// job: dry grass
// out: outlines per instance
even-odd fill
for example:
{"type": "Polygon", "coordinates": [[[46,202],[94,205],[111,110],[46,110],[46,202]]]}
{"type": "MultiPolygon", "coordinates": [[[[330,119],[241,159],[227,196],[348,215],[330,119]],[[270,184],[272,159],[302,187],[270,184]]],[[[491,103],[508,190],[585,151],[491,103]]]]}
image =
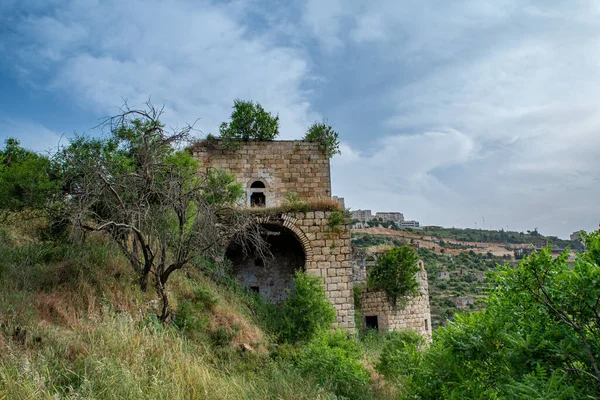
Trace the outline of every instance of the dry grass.
{"type": "Polygon", "coordinates": [[[252,214],[265,215],[272,215],[286,213],[304,212],[325,211],[323,212],[332,211],[338,211],[343,212],[344,210],[340,204],[332,199],[327,198],[325,199],[317,199],[304,202],[300,202],[292,204],[289,203],[274,207],[268,207],[260,208],[258,207],[245,209],[244,211],[252,214]]]}

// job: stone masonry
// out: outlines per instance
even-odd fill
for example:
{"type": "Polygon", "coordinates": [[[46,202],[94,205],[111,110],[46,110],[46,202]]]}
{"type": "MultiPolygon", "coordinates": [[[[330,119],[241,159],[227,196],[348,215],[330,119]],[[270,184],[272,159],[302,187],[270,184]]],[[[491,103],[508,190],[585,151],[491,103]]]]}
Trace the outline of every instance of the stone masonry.
{"type": "MultiPolygon", "coordinates": [[[[337,324],[353,333],[355,328],[352,280],[352,260],[349,227],[343,226],[340,233],[331,232],[328,225],[331,212],[319,211],[284,213],[268,209],[284,204],[284,193],[296,192],[304,202],[331,198],[330,168],[329,161],[316,143],[301,141],[284,141],[262,142],[250,141],[240,143],[241,147],[236,150],[220,149],[219,144],[201,143],[193,147],[193,154],[200,161],[201,169],[216,168],[232,172],[246,190],[245,207],[261,204],[267,207],[263,210],[258,210],[257,219],[265,226],[279,226],[291,232],[300,244],[304,255],[303,269],[311,275],[321,277],[325,285],[327,297],[336,310],[337,324]],[[258,192],[265,195],[264,203],[253,203],[252,196],[258,192]]],[[[251,289],[257,289],[268,298],[276,302],[283,300],[280,284],[290,283],[291,265],[295,265],[293,260],[280,260],[280,271],[272,272],[273,266],[265,266],[272,271],[261,271],[254,261],[239,259],[234,267],[234,272],[243,283],[251,289]],[[263,292],[254,285],[270,285],[263,292]]],[[[278,255],[284,255],[287,249],[276,249],[278,255]]],[[[296,254],[294,259],[301,259],[296,254]]]]}
{"type": "Polygon", "coordinates": [[[305,201],[331,198],[330,168],[329,159],[320,149],[317,143],[302,141],[249,141],[240,143],[240,148],[236,150],[228,150],[221,148],[218,142],[214,144],[200,143],[193,147],[193,154],[199,161],[202,169],[211,168],[224,169],[234,174],[237,180],[248,191],[244,206],[250,206],[251,185],[258,181],[263,182],[267,208],[282,205],[285,193],[295,192],[305,201]]]}
{"type": "Polygon", "coordinates": [[[418,289],[421,295],[411,298],[398,299],[396,304],[392,305],[384,292],[367,288],[365,284],[369,259],[376,258],[375,254],[361,254],[359,260],[355,260],[353,268],[353,279],[355,285],[361,285],[360,302],[363,328],[367,326],[367,319],[375,317],[380,331],[390,331],[400,329],[413,329],[430,340],[432,332],[427,275],[423,261],[419,259],[420,272],[417,273],[418,289]]]}

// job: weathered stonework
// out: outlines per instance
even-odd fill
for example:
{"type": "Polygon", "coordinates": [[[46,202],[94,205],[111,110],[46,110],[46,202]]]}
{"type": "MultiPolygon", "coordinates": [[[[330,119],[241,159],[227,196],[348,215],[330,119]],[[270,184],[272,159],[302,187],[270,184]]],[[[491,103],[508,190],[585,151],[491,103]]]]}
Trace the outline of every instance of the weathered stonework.
{"type": "Polygon", "coordinates": [[[286,192],[295,192],[305,201],[331,198],[330,168],[329,159],[320,149],[317,143],[302,141],[249,141],[240,143],[240,148],[236,150],[225,150],[220,145],[200,144],[193,147],[194,156],[199,160],[202,170],[209,168],[217,168],[232,172],[247,191],[245,202],[244,206],[251,206],[252,184],[258,181],[263,182],[264,188],[255,189],[265,194],[267,208],[281,205],[286,192]]]}
{"type": "MultiPolygon", "coordinates": [[[[327,296],[336,311],[338,326],[343,327],[354,333],[354,300],[352,288],[352,252],[350,244],[350,233],[347,226],[341,233],[333,233],[329,231],[328,223],[331,212],[315,211],[314,212],[278,213],[259,217],[259,222],[265,226],[276,226],[283,227],[291,233],[302,247],[304,264],[300,267],[309,274],[322,278],[327,296]]],[[[294,261],[300,258],[296,255],[285,260],[280,259],[277,265],[268,265],[261,267],[253,264],[254,257],[250,255],[247,260],[234,260],[234,272],[240,281],[249,288],[259,286],[259,292],[274,302],[281,302],[285,297],[283,288],[291,287],[292,276],[297,266],[294,261]],[[260,285],[267,286],[264,291],[260,285]]],[[[287,250],[273,247],[272,251],[275,255],[287,250]]]]}
{"type": "Polygon", "coordinates": [[[367,327],[370,318],[376,317],[377,327],[380,331],[390,331],[400,329],[413,329],[430,340],[432,332],[427,274],[422,260],[419,260],[420,270],[417,274],[420,296],[398,299],[395,305],[391,304],[384,292],[371,289],[366,286],[367,269],[374,265],[377,254],[357,254],[353,267],[353,283],[361,287],[360,298],[360,309],[363,327],[367,327]]]}
{"type": "Polygon", "coordinates": [[[257,214],[258,221],[266,227],[279,227],[279,234],[288,238],[292,235],[302,249],[299,253],[296,248],[296,244],[287,240],[273,240],[271,244],[274,260],[265,264],[252,255],[237,254],[234,250],[228,251],[233,263],[233,271],[240,281],[250,289],[257,291],[276,304],[282,302],[287,295],[284,290],[291,287],[294,270],[301,269],[314,276],[321,277],[325,285],[327,297],[336,310],[338,326],[354,331],[354,310],[352,280],[352,260],[349,227],[342,225],[340,234],[331,232],[328,225],[331,212],[318,211],[291,213],[269,212],[269,208],[284,204],[284,195],[289,192],[296,192],[304,202],[331,198],[330,168],[329,159],[321,150],[317,143],[302,141],[240,142],[240,148],[236,150],[224,150],[219,144],[201,143],[193,147],[193,154],[200,161],[201,169],[216,168],[231,172],[247,191],[243,207],[267,206],[257,214]]]}

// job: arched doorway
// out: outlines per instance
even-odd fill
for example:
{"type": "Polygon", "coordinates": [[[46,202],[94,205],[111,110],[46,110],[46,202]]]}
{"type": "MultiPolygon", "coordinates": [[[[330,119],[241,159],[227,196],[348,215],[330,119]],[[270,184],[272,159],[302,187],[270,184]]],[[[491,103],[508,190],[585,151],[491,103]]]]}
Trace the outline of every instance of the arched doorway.
{"type": "Polygon", "coordinates": [[[265,298],[277,304],[282,303],[287,297],[286,288],[293,290],[293,275],[298,270],[304,270],[306,261],[306,255],[301,243],[293,231],[278,224],[263,224],[266,233],[265,238],[272,256],[263,260],[257,253],[251,250],[244,253],[240,245],[232,244],[228,247],[225,255],[232,263],[232,271],[239,281],[250,290],[258,292],[265,298]]]}

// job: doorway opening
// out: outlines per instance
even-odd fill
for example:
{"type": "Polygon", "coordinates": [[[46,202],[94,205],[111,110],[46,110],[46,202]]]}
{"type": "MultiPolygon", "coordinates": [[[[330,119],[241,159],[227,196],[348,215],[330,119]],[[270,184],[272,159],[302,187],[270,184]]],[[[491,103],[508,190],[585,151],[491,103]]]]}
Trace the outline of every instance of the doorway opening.
{"type": "Polygon", "coordinates": [[[365,316],[365,325],[367,329],[373,329],[377,331],[379,330],[378,321],[378,316],[365,316]]]}

